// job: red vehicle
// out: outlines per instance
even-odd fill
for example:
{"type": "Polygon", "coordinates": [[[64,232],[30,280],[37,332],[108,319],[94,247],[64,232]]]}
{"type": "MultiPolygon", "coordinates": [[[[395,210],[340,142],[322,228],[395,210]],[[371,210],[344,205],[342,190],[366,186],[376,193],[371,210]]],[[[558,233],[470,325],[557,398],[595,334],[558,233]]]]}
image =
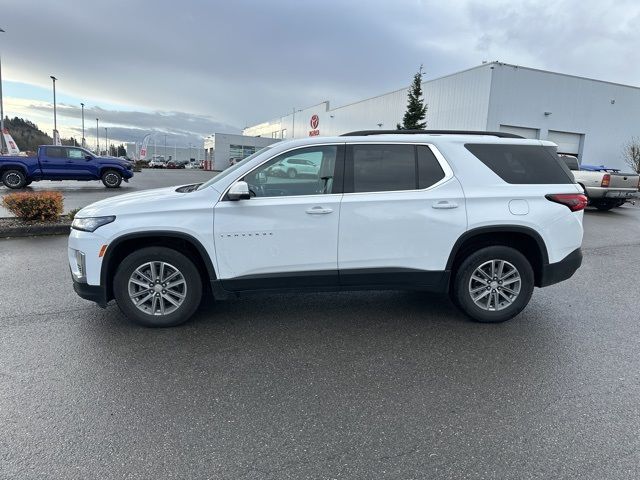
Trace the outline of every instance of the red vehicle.
{"type": "Polygon", "coordinates": [[[182,161],[172,161],[174,160],[167,162],[166,167],[166,168],[171,169],[184,169],[186,164],[186,162],[182,161]]]}

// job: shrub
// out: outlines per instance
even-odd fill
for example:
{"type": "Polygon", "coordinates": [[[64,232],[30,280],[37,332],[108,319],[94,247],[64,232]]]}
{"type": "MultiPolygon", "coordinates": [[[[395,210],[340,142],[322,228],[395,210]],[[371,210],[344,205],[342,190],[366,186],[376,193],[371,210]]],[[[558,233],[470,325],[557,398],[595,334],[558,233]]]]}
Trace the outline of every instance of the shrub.
{"type": "Polygon", "coordinates": [[[48,221],[54,221],[60,216],[63,210],[63,197],[61,193],[57,192],[20,192],[8,194],[4,197],[2,201],[3,206],[18,218],[27,221],[31,220],[48,221]]]}
{"type": "Polygon", "coordinates": [[[75,216],[81,209],[82,208],[74,208],[76,209],[72,209],[68,212],[68,216],[70,220],[74,220],[75,216]]]}

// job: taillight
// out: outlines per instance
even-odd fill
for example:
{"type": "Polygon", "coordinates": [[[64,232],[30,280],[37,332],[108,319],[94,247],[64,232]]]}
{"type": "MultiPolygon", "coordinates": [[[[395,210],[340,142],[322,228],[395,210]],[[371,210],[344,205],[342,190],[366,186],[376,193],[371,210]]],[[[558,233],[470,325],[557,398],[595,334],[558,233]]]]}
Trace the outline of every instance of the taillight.
{"type": "Polygon", "coordinates": [[[570,194],[552,194],[546,195],[546,198],[551,201],[557,203],[567,206],[572,212],[583,210],[587,205],[588,201],[586,196],[584,194],[572,193],[570,194]]]}
{"type": "Polygon", "coordinates": [[[605,188],[608,187],[609,187],[610,183],[611,176],[608,174],[604,174],[604,175],[601,182],[601,187],[605,188]]]}

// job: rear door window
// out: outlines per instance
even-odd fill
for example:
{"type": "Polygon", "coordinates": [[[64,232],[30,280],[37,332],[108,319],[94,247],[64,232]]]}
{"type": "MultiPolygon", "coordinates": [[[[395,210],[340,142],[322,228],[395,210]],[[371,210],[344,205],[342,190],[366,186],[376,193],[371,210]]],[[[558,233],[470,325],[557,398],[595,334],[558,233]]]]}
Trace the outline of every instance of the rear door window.
{"type": "Polygon", "coordinates": [[[433,186],[445,177],[445,173],[431,149],[425,145],[403,144],[354,144],[348,145],[347,164],[345,176],[345,193],[353,192],[357,193],[414,190],[423,189],[433,186]]]}
{"type": "Polygon", "coordinates": [[[46,155],[47,157],[58,158],[66,158],[66,152],[64,148],[60,147],[46,147],[46,155]]]}
{"type": "Polygon", "coordinates": [[[465,147],[477,158],[507,183],[514,184],[560,184],[575,183],[568,168],[558,157],[555,153],[542,146],[536,145],[496,144],[466,144],[465,147]]]}
{"type": "Polygon", "coordinates": [[[408,144],[356,144],[351,146],[351,154],[353,169],[353,192],[374,192],[389,191],[412,190],[416,189],[417,177],[414,145],[408,144]]]}

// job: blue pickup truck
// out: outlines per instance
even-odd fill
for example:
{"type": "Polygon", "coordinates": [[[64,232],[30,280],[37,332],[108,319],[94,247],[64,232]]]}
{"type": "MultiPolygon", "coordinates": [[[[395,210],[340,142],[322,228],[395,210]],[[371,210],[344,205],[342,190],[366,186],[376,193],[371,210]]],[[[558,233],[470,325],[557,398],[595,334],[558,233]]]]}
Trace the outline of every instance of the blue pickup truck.
{"type": "Polygon", "coordinates": [[[12,189],[20,189],[30,184],[34,181],[47,180],[76,180],[80,181],[99,180],[108,188],[118,188],[122,181],[127,181],[133,177],[133,165],[129,161],[113,157],[100,157],[83,148],[67,146],[51,146],[45,145],[39,147],[37,156],[0,156],[0,178],[5,186],[12,189]]]}

